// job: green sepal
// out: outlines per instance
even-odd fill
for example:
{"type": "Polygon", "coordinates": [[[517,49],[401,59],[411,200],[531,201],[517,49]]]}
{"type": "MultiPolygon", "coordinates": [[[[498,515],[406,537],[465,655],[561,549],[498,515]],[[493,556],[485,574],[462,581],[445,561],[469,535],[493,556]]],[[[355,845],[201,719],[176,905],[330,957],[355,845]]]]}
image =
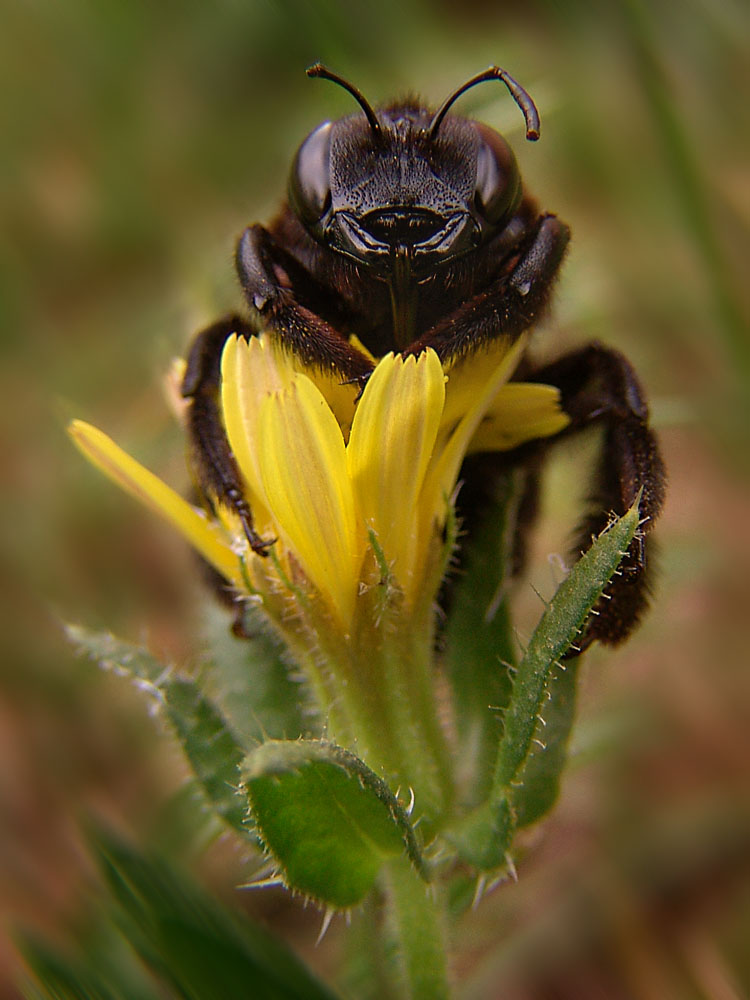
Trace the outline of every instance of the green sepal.
{"type": "Polygon", "coordinates": [[[246,750],[239,742],[214,703],[205,696],[197,682],[179,677],[144,648],[124,641],[107,632],[94,632],[77,625],[67,625],[66,634],[78,649],[105,668],[133,679],[138,688],[155,702],[171,725],[179,740],[207,802],[226,824],[245,837],[250,835],[245,824],[246,809],[237,789],[239,781],[239,767],[246,750]]]}
{"type": "Polygon", "coordinates": [[[325,906],[345,909],[359,903],[368,893],[387,859],[405,854],[420,873],[424,871],[420,852],[406,813],[383,780],[351,752],[322,740],[268,741],[247,755],[242,770],[242,785],[246,793],[256,834],[273,858],[286,885],[325,906]]]}

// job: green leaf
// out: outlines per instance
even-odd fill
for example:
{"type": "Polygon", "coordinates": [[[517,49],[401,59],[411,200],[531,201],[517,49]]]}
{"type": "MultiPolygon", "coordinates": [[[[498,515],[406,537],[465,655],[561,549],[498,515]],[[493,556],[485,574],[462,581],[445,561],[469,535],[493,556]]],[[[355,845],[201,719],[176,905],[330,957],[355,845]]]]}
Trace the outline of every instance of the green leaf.
{"type": "Polygon", "coordinates": [[[270,630],[261,613],[250,605],[245,606],[243,625],[248,636],[239,639],[229,630],[226,610],[210,602],[203,611],[201,633],[211,662],[203,677],[205,693],[216,703],[247,752],[266,738],[292,738],[302,734],[318,735],[313,700],[305,684],[290,675],[289,656],[285,646],[270,630]]]}
{"type": "MultiPolygon", "coordinates": [[[[27,937],[21,941],[21,950],[31,970],[39,982],[40,989],[35,986],[24,990],[24,994],[30,1000],[38,998],[50,998],[50,1000],[125,1000],[125,995],[121,992],[114,993],[90,970],[81,963],[63,956],[44,942],[35,938],[27,937]]],[[[131,995],[130,1000],[137,1000],[131,995]]]]}
{"type": "Polygon", "coordinates": [[[511,796],[512,808],[518,828],[526,827],[537,821],[550,811],[557,799],[563,770],[566,764],[568,743],[575,715],[578,673],[580,658],[576,657],[566,660],[564,669],[553,672],[547,687],[549,698],[542,711],[544,723],[542,739],[545,748],[535,746],[527,758],[511,796]]]}
{"type": "Polygon", "coordinates": [[[488,799],[449,834],[461,857],[482,871],[505,866],[515,829],[521,824],[526,825],[543,815],[555,801],[566,756],[566,744],[572,722],[576,668],[569,663],[564,668],[560,662],[575,640],[592,609],[611,580],[638,527],[639,515],[637,501],[624,516],[614,521],[575,565],[552,599],[533,634],[515,674],[511,697],[503,717],[504,731],[499,745],[492,789],[488,799]],[[560,680],[563,670],[571,672],[567,680],[560,680]]]}
{"type": "Polygon", "coordinates": [[[457,724],[462,745],[468,749],[473,763],[475,795],[481,797],[488,792],[502,728],[501,712],[507,704],[512,686],[508,666],[515,662],[514,642],[507,597],[503,591],[508,576],[522,485],[520,473],[507,475],[498,481],[496,497],[479,524],[472,527],[471,544],[461,548],[461,564],[452,590],[449,614],[444,630],[446,668],[450,676],[455,699],[457,724]]]}
{"type": "Polygon", "coordinates": [[[287,886],[325,905],[338,908],[350,907],[361,901],[372,887],[386,859],[406,853],[414,866],[422,870],[421,857],[407,816],[385,783],[351,752],[323,741],[269,741],[248,755],[243,768],[243,780],[257,834],[275,860],[287,886]]]}
{"type": "Polygon", "coordinates": [[[479,871],[491,871],[507,865],[507,855],[515,829],[515,819],[509,800],[504,797],[497,801],[487,800],[465,816],[445,834],[447,840],[454,845],[461,859],[479,871]]]}
{"type": "Polygon", "coordinates": [[[192,681],[175,679],[165,685],[166,713],[181,743],[199,784],[210,803],[224,821],[243,836],[247,836],[246,810],[238,791],[240,765],[244,752],[214,705],[206,699],[198,685],[192,681]]]}
{"type": "Polygon", "coordinates": [[[204,694],[196,681],[177,677],[147,650],[119,639],[107,632],[93,632],[76,625],[68,625],[65,632],[78,649],[107,669],[131,677],[142,691],[152,697],[174,729],[208,803],[221,819],[246,838],[249,833],[245,825],[246,810],[237,790],[239,779],[239,767],[245,752],[217,708],[204,694]]]}
{"type": "Polygon", "coordinates": [[[552,599],[533,634],[514,678],[512,696],[503,718],[504,734],[499,749],[494,782],[494,797],[517,777],[543,727],[540,723],[540,713],[547,695],[550,675],[577,638],[592,609],[613,577],[637,529],[639,520],[638,501],[624,516],[614,521],[598,538],[577,562],[552,599]]]}
{"type": "Polygon", "coordinates": [[[98,833],[96,846],[105,879],[121,910],[120,921],[123,932],[143,961],[181,996],[193,1000],[248,1000],[333,1000],[333,996],[284,945],[261,927],[222,907],[182,873],[175,870],[164,859],[143,855],[108,833],[98,833]]]}

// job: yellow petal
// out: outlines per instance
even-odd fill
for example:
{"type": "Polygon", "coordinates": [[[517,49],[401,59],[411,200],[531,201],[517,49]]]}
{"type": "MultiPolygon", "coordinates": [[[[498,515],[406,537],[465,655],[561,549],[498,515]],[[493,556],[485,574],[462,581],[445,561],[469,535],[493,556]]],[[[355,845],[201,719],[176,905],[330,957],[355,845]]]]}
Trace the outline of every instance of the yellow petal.
{"type": "Polygon", "coordinates": [[[541,384],[513,382],[502,386],[482,420],[469,445],[469,452],[508,450],[530,440],[554,435],[568,426],[570,420],[561,407],[559,390],[553,386],[541,384]]]}
{"type": "MultiPolygon", "coordinates": [[[[345,381],[337,369],[324,370],[319,365],[307,364],[295,356],[293,362],[295,370],[307,375],[322,393],[335,416],[344,436],[344,441],[348,440],[349,434],[355,411],[355,405],[361,390],[361,384],[345,381]]],[[[350,345],[371,361],[374,369],[377,360],[355,335],[349,339],[350,345]]]]}
{"type": "Polygon", "coordinates": [[[81,420],[74,420],[67,430],[75,444],[91,462],[120,487],[172,524],[218,572],[239,588],[243,587],[239,560],[217,526],[153,474],[121,449],[103,432],[81,420]]]}
{"type": "Polygon", "coordinates": [[[325,398],[337,421],[342,431],[345,442],[348,438],[355,411],[355,403],[361,389],[360,384],[343,382],[341,374],[336,370],[325,372],[310,366],[304,368],[304,372],[317,387],[325,398]]]}
{"type": "Polygon", "coordinates": [[[381,360],[367,384],[357,408],[347,450],[347,462],[360,516],[368,526],[373,528],[397,579],[407,593],[411,589],[419,543],[418,532],[417,501],[436,441],[445,399],[445,379],[440,362],[434,351],[428,349],[417,358],[388,355],[381,360]]]}
{"type": "MultiPolygon", "coordinates": [[[[514,346],[510,338],[501,337],[484,346],[474,353],[456,359],[446,364],[446,373],[448,377],[444,415],[444,425],[451,428],[475,406],[477,399],[481,396],[488,381],[505,361],[514,346]]],[[[523,344],[527,343],[527,338],[523,337],[523,344]]]]}
{"type": "Polygon", "coordinates": [[[373,363],[373,369],[379,360],[365,345],[356,335],[351,335],[349,338],[349,342],[351,346],[364,355],[373,363]]]}
{"type": "MultiPolygon", "coordinates": [[[[484,381],[477,379],[476,390],[468,408],[455,426],[448,428],[450,432],[447,441],[443,442],[428,472],[420,505],[421,510],[429,525],[435,518],[440,518],[445,508],[445,500],[452,494],[460,467],[471,440],[483,417],[501,388],[505,384],[517,365],[526,346],[527,340],[525,334],[508,350],[502,353],[502,359],[495,369],[486,373],[484,381]]],[[[448,392],[450,396],[450,379],[454,376],[452,371],[449,375],[448,392]]]]}
{"type": "Polygon", "coordinates": [[[293,372],[285,354],[266,336],[252,337],[248,340],[233,335],[226,343],[222,357],[221,406],[228,441],[247,488],[246,493],[259,533],[265,535],[270,522],[258,458],[258,424],[261,407],[268,396],[290,384],[293,372]]]}
{"type": "Polygon", "coordinates": [[[363,539],[356,523],[352,490],[346,471],[346,451],[341,431],[332,412],[321,393],[305,375],[292,376],[289,386],[269,396],[263,404],[259,418],[258,459],[267,503],[282,541],[293,553],[308,578],[328,601],[346,629],[352,618],[363,551],[363,539]]]}

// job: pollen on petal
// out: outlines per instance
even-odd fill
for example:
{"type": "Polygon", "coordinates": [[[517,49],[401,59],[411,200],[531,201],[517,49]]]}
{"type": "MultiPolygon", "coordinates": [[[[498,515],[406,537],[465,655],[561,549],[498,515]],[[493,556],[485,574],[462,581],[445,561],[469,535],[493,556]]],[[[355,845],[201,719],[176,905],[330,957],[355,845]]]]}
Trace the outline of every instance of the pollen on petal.
{"type": "Polygon", "coordinates": [[[121,449],[102,431],[80,420],[74,420],[67,430],[75,444],[91,463],[123,489],[172,524],[203,557],[223,576],[238,587],[242,586],[241,566],[229,543],[222,536],[221,529],[156,476],[121,449]]]}
{"type": "Polygon", "coordinates": [[[347,460],[360,518],[374,530],[399,584],[408,592],[413,581],[420,543],[416,512],[417,502],[438,434],[445,398],[445,376],[435,351],[429,350],[417,357],[387,356],[381,360],[367,384],[357,408],[347,449],[347,460]]]}
{"type": "Polygon", "coordinates": [[[363,534],[356,523],[353,496],[346,470],[346,452],[341,430],[323,395],[305,375],[294,375],[288,386],[267,397],[262,406],[258,424],[257,452],[263,487],[269,510],[281,540],[294,555],[308,578],[328,602],[345,628],[349,626],[353,614],[363,550],[363,534]]]}

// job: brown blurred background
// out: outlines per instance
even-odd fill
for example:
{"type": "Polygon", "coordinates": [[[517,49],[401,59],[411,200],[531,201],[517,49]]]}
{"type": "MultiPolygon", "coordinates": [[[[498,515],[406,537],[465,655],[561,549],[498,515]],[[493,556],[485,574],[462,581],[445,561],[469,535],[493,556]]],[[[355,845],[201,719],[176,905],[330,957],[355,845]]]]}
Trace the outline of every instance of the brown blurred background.
{"type": "MultiPolygon", "coordinates": [[[[572,226],[574,237],[555,307],[537,346],[550,355],[595,336],[626,351],[648,388],[670,471],[669,501],[660,530],[662,567],[653,613],[636,637],[616,654],[590,653],[585,666],[574,759],[557,813],[524,845],[519,884],[503,888],[459,925],[461,995],[474,1000],[544,998],[740,998],[750,990],[750,501],[748,489],[750,166],[750,11],[742,0],[576,3],[422,3],[417,0],[217,0],[6,2],[0,36],[0,385],[2,469],[2,654],[0,668],[0,899],[0,998],[15,996],[14,928],[36,928],[62,944],[74,939],[89,906],[91,873],[78,822],[92,813],[188,862],[226,900],[244,876],[240,852],[230,843],[204,847],[181,791],[184,775],[178,753],[127,683],[73,657],[60,632],[60,620],[76,620],[150,642],[163,656],[182,662],[196,656],[195,611],[205,602],[183,548],[83,463],[64,437],[65,422],[74,415],[90,419],[180,489],[186,483],[181,441],[162,392],[161,376],[200,324],[238,302],[231,267],[233,240],[246,223],[267,218],[284,194],[286,171],[299,141],[323,118],[351,112],[351,99],[336,87],[304,78],[303,68],[319,58],[353,80],[374,102],[415,89],[434,102],[490,62],[502,64],[531,91],[542,112],[543,138],[535,147],[522,142],[521,117],[501,87],[483,86],[465,97],[461,106],[509,134],[529,188],[572,226]]],[[[551,470],[530,579],[547,594],[555,579],[548,558],[575,523],[585,449],[567,448],[551,470]]],[[[337,940],[314,952],[317,920],[272,894],[238,902],[261,913],[324,971],[335,966],[337,940]]],[[[539,611],[529,586],[518,597],[527,617],[539,611]]]]}

